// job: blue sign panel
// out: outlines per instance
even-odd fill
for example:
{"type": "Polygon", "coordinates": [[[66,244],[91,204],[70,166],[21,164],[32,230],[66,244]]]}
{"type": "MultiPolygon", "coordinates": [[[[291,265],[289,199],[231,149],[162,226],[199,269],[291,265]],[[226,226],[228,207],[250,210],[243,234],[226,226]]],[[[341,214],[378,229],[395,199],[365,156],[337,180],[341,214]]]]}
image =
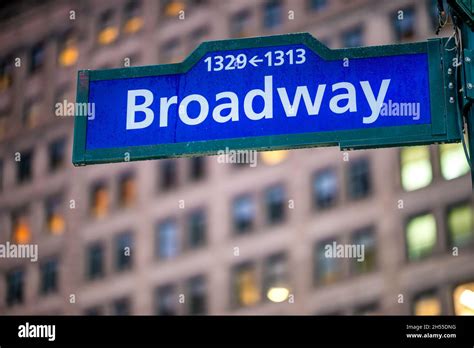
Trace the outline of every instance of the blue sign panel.
{"type": "Polygon", "coordinates": [[[144,67],[79,72],[76,112],[76,122],[74,157],[74,164],[96,163],[121,160],[121,156],[126,150],[133,160],[216,153],[225,146],[258,150],[320,146],[337,144],[360,148],[408,144],[459,141],[459,134],[455,122],[447,122],[445,113],[450,109],[444,74],[447,68],[443,62],[450,61],[450,57],[442,58],[450,53],[442,49],[443,40],[434,40],[423,43],[338,50],[330,50],[307,33],[263,38],[232,40],[204,43],[182,63],[144,67]]]}

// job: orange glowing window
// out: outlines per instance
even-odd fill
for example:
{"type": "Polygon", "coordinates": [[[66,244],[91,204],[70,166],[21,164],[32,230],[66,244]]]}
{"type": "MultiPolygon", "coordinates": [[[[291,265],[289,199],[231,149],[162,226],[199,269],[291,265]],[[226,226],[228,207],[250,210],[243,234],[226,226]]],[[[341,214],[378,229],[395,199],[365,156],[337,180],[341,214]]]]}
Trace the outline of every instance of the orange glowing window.
{"type": "Polygon", "coordinates": [[[100,218],[104,217],[108,214],[109,210],[110,201],[109,192],[104,184],[98,184],[93,187],[92,193],[92,197],[91,202],[92,200],[91,211],[95,217],[100,218]]]}
{"type": "Polygon", "coordinates": [[[25,244],[31,242],[31,231],[28,220],[26,216],[26,212],[22,211],[23,212],[17,212],[13,214],[12,219],[12,239],[13,243],[20,244],[25,244]]]}
{"type": "Polygon", "coordinates": [[[126,206],[130,206],[135,202],[136,196],[136,188],[135,181],[133,175],[129,174],[125,174],[120,180],[120,205],[126,207],[126,206]]]}

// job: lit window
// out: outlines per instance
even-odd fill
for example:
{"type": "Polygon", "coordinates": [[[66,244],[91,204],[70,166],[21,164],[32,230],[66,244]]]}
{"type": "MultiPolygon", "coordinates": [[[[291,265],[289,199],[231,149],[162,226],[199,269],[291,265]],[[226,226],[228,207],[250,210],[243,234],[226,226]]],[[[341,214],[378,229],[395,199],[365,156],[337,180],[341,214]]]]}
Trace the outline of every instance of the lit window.
{"type": "Polygon", "coordinates": [[[92,190],[91,199],[91,211],[94,216],[98,218],[103,218],[108,214],[109,210],[109,193],[104,183],[98,183],[93,186],[92,190]]]}
{"type": "Polygon", "coordinates": [[[396,39],[398,42],[413,39],[415,35],[415,10],[412,8],[405,8],[394,13],[392,17],[396,39]]]}
{"type": "Polygon", "coordinates": [[[264,292],[268,300],[278,303],[287,300],[290,293],[290,290],[288,282],[288,276],[287,261],[286,257],[283,253],[279,253],[270,256],[266,259],[264,269],[264,292]]]}
{"type": "Polygon", "coordinates": [[[289,152],[286,150],[280,150],[278,151],[265,151],[260,153],[260,156],[265,165],[276,165],[284,161],[288,156],[289,152]]]}
{"type": "Polygon", "coordinates": [[[179,253],[178,246],[178,236],[177,225],[175,221],[171,219],[168,219],[159,224],[157,228],[155,239],[155,255],[161,259],[167,259],[175,257],[179,253]]]}
{"type": "Polygon", "coordinates": [[[77,46],[77,39],[76,35],[73,30],[71,30],[65,34],[62,38],[58,48],[59,52],[58,57],[58,62],[61,66],[65,67],[69,67],[75,65],[78,59],[79,55],[79,50],[77,46]]]}
{"type": "Polygon", "coordinates": [[[66,141],[65,139],[60,139],[53,142],[49,145],[49,169],[50,171],[54,171],[62,167],[65,163],[65,159],[66,141]]]}
{"type": "Polygon", "coordinates": [[[357,27],[347,31],[342,34],[342,43],[345,48],[358,47],[362,46],[364,45],[363,36],[363,32],[362,27],[357,27]]]}
{"type": "Polygon", "coordinates": [[[358,274],[367,273],[375,270],[376,264],[376,245],[375,234],[372,228],[366,228],[361,230],[354,233],[353,238],[352,244],[357,246],[355,247],[363,246],[363,259],[354,258],[352,263],[354,272],[358,274]]]}
{"type": "Polygon", "coordinates": [[[40,294],[45,295],[57,292],[58,288],[58,263],[57,259],[53,258],[46,261],[41,264],[40,267],[41,280],[40,287],[40,294]]]}
{"type": "Polygon", "coordinates": [[[470,171],[469,165],[464,152],[463,145],[459,143],[460,144],[449,144],[439,145],[440,152],[441,172],[445,180],[450,180],[462,176],[466,174],[470,171]]]}
{"type": "Polygon", "coordinates": [[[265,193],[266,211],[267,222],[270,224],[276,224],[284,221],[285,217],[285,192],[283,186],[278,185],[268,188],[265,193]]]}
{"type": "Polygon", "coordinates": [[[102,243],[95,243],[88,246],[87,251],[87,278],[90,280],[101,278],[104,276],[104,249],[102,243]]]}
{"type": "Polygon", "coordinates": [[[37,126],[38,126],[41,116],[41,104],[40,99],[36,99],[28,102],[25,106],[23,112],[23,120],[22,118],[23,125],[29,128],[33,128],[37,126]]]}
{"type": "Polygon", "coordinates": [[[128,207],[134,204],[136,197],[136,187],[134,177],[134,175],[130,173],[126,173],[120,177],[119,183],[120,191],[120,199],[119,199],[121,207],[128,207]]]}
{"type": "Polygon", "coordinates": [[[470,244],[473,240],[474,235],[473,232],[474,228],[474,224],[473,209],[471,204],[468,203],[464,204],[460,204],[452,207],[448,210],[447,217],[447,223],[448,231],[450,239],[451,246],[460,247],[470,244]]]}
{"type": "Polygon", "coordinates": [[[169,284],[160,287],[156,289],[155,296],[155,311],[156,315],[160,315],[167,316],[176,315],[177,313],[178,296],[176,294],[176,290],[174,285],[169,284]]]}
{"type": "Polygon", "coordinates": [[[417,295],[414,300],[413,307],[413,314],[419,316],[438,316],[442,314],[442,307],[441,302],[435,291],[429,291],[417,295]]]}
{"type": "Polygon", "coordinates": [[[133,241],[133,237],[131,232],[125,232],[120,234],[116,237],[115,242],[116,261],[115,263],[117,271],[123,271],[131,268],[133,262],[132,255],[133,241]]]}
{"type": "Polygon", "coordinates": [[[191,159],[190,160],[190,177],[192,181],[197,181],[203,178],[204,178],[205,174],[206,164],[206,159],[203,157],[195,157],[191,159]]]}
{"type": "Polygon", "coordinates": [[[233,15],[230,21],[230,29],[231,37],[245,37],[249,35],[249,28],[250,24],[251,14],[250,10],[243,10],[233,15]]]}
{"type": "Polygon", "coordinates": [[[432,254],[435,248],[437,239],[437,231],[435,218],[433,214],[424,214],[411,218],[406,227],[406,236],[408,256],[409,260],[417,260],[422,259],[432,254]]]}
{"type": "Polygon", "coordinates": [[[43,43],[39,43],[32,47],[32,48],[30,52],[30,62],[29,69],[30,73],[34,73],[38,71],[43,67],[45,60],[45,48],[43,43]]]}
{"type": "Polygon", "coordinates": [[[336,171],[335,169],[325,169],[315,174],[313,182],[313,198],[314,206],[319,209],[325,209],[329,208],[333,206],[337,203],[339,190],[338,185],[338,181],[336,171]]]}
{"type": "Polygon", "coordinates": [[[23,303],[24,299],[24,272],[21,268],[6,272],[6,303],[9,308],[14,305],[23,303]]]}
{"type": "Polygon", "coordinates": [[[188,245],[190,249],[194,249],[198,248],[202,246],[206,243],[206,216],[204,210],[198,210],[188,215],[188,245]]]}
{"type": "Polygon", "coordinates": [[[462,284],[456,287],[453,292],[454,308],[455,315],[474,315],[474,282],[470,282],[468,283],[462,284]]]}
{"type": "Polygon", "coordinates": [[[247,195],[238,197],[234,200],[233,205],[233,219],[234,231],[239,234],[248,232],[252,230],[254,222],[255,214],[255,206],[253,201],[251,197],[247,195]]]}
{"type": "Polygon", "coordinates": [[[62,203],[62,197],[59,195],[55,195],[46,200],[46,217],[47,229],[48,233],[54,235],[58,235],[62,234],[65,230],[65,219],[63,215],[63,211],[61,207],[62,203]]]}
{"type": "Polygon", "coordinates": [[[176,17],[186,9],[186,5],[184,1],[176,0],[164,0],[162,3],[162,13],[167,17],[176,17]]]}
{"type": "Polygon", "coordinates": [[[319,11],[323,9],[327,6],[327,0],[309,0],[308,2],[310,10],[319,11]]]}
{"type": "Polygon", "coordinates": [[[13,58],[6,58],[6,59],[0,62],[0,92],[5,90],[9,88],[12,84],[13,80],[13,58]]]}
{"type": "Polygon", "coordinates": [[[314,279],[316,284],[322,284],[326,285],[331,284],[338,280],[342,276],[341,267],[341,263],[339,259],[334,255],[335,251],[333,245],[336,241],[331,239],[326,241],[320,242],[315,246],[314,253],[314,279]]]}
{"type": "Polygon", "coordinates": [[[118,28],[113,24],[114,20],[114,14],[112,10],[108,10],[103,13],[100,17],[99,22],[99,27],[97,39],[98,43],[102,45],[108,45],[114,42],[118,37],[118,28]]]}
{"type": "Polygon", "coordinates": [[[283,10],[281,0],[270,0],[265,3],[264,9],[264,28],[268,29],[272,29],[280,25],[282,21],[283,10]]]}
{"type": "Polygon", "coordinates": [[[364,198],[368,196],[371,192],[371,180],[370,167],[368,159],[364,158],[362,159],[354,160],[350,162],[348,172],[348,189],[349,197],[354,200],[364,198]]]}
{"type": "Polygon", "coordinates": [[[120,298],[113,301],[112,306],[112,315],[119,316],[121,316],[130,315],[131,311],[131,306],[130,299],[125,297],[124,298],[120,298]]]}
{"type": "Polygon", "coordinates": [[[20,244],[28,244],[31,240],[31,231],[29,223],[27,216],[27,212],[26,208],[22,208],[12,213],[12,239],[13,243],[20,244]]]}
{"type": "Polygon", "coordinates": [[[127,34],[132,34],[137,32],[141,30],[143,26],[144,22],[141,13],[141,2],[137,0],[130,0],[127,4],[125,8],[125,17],[124,32],[127,34]]]}
{"type": "Polygon", "coordinates": [[[428,186],[431,182],[433,177],[432,172],[432,168],[430,158],[430,151],[428,146],[419,146],[417,147],[406,147],[401,150],[401,179],[402,187],[407,191],[411,191],[428,186]]]}
{"type": "Polygon", "coordinates": [[[243,306],[247,307],[248,306],[254,305],[260,301],[260,292],[258,284],[257,275],[256,269],[254,263],[244,263],[234,267],[232,271],[232,279],[233,297],[234,305],[239,307],[243,306]]]}
{"type": "Polygon", "coordinates": [[[189,279],[187,285],[188,289],[189,307],[189,314],[194,315],[201,315],[207,313],[207,307],[206,284],[206,280],[204,276],[200,275],[189,279]]]}
{"type": "Polygon", "coordinates": [[[177,160],[165,160],[160,162],[160,188],[164,191],[166,191],[176,187],[178,183],[177,160]]]}

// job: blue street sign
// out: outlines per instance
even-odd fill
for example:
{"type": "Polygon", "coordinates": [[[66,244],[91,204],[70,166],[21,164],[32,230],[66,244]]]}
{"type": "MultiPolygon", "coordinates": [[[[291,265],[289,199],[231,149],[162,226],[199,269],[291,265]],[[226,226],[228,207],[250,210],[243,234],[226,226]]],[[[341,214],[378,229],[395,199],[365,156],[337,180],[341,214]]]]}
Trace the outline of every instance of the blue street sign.
{"type": "Polygon", "coordinates": [[[446,116],[449,106],[444,69],[441,47],[443,40],[434,40],[423,43],[340,50],[330,50],[306,33],[273,37],[223,41],[202,44],[184,63],[156,66],[79,72],[74,159],[75,164],[122,161],[126,152],[131,160],[192,155],[210,154],[227,147],[264,150],[329,145],[358,148],[390,146],[409,144],[460,141],[459,133],[455,123],[449,121],[446,116]]]}

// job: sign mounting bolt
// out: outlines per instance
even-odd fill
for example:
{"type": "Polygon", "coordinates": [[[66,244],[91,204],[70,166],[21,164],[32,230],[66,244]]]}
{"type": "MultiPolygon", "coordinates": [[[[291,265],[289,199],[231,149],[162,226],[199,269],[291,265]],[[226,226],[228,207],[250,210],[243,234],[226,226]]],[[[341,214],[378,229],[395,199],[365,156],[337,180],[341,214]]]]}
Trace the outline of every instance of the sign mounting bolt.
{"type": "Polygon", "coordinates": [[[473,84],[472,83],[468,83],[467,86],[468,89],[472,89],[473,88],[473,84]]]}
{"type": "Polygon", "coordinates": [[[471,62],[471,58],[469,57],[465,57],[465,62],[470,63],[471,62]]]}
{"type": "Polygon", "coordinates": [[[454,97],[450,97],[449,101],[450,103],[454,103],[454,97]]]}

